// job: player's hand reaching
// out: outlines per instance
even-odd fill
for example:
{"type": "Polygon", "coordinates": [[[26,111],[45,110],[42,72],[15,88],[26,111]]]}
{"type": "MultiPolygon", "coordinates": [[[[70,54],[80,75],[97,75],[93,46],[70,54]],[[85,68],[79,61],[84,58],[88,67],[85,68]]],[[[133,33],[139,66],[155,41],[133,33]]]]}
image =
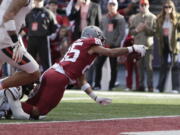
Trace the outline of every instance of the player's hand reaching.
{"type": "Polygon", "coordinates": [[[112,103],[112,99],[100,97],[97,97],[95,101],[97,101],[95,102],[101,105],[107,105],[112,103]]]}
{"type": "Polygon", "coordinates": [[[136,52],[142,55],[140,56],[143,57],[145,55],[146,51],[146,47],[143,45],[136,45],[136,44],[130,47],[127,47],[129,51],[129,53],[136,52]]]}
{"type": "Polygon", "coordinates": [[[16,46],[14,46],[13,51],[13,57],[11,58],[13,58],[16,63],[17,61],[17,63],[22,61],[23,56],[25,53],[26,52],[24,46],[21,42],[22,41],[19,41],[13,44],[16,46]]]}

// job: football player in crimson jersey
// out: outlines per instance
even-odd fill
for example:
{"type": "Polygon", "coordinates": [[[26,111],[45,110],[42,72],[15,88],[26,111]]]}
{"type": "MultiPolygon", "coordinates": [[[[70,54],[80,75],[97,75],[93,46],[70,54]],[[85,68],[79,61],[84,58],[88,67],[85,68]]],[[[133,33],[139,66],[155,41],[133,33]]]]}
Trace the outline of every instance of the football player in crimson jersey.
{"type": "MultiPolygon", "coordinates": [[[[90,66],[98,55],[104,55],[114,57],[124,54],[127,54],[135,51],[141,54],[143,57],[146,51],[144,45],[134,45],[130,47],[124,48],[117,48],[111,49],[103,47],[104,37],[102,31],[98,27],[94,26],[88,26],[84,28],[82,33],[81,38],[77,40],[72,44],[67,52],[63,58],[60,62],[55,64],[50,68],[46,71],[44,73],[41,78],[41,82],[39,86],[34,89],[34,95],[32,92],[32,97],[27,100],[27,101],[22,103],[22,107],[25,113],[29,114],[32,119],[38,119],[39,115],[45,115],[54,108],[61,100],[63,96],[65,90],[68,84],[72,84],[77,83],[85,93],[91,97],[95,102],[102,105],[106,105],[111,103],[111,99],[107,98],[99,97],[93,92],[91,87],[86,80],[84,74],[85,72],[90,66]]],[[[10,105],[13,106],[17,106],[13,100],[13,93],[10,89],[5,91],[6,96],[10,105]]],[[[18,107],[12,109],[13,114],[18,113],[18,107]]]]}

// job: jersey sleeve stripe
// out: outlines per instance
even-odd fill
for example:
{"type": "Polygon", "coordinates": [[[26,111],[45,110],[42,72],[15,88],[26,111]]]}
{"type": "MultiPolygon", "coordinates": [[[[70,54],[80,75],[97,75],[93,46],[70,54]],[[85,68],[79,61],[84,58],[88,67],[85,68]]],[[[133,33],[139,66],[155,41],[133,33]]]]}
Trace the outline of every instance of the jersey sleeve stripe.
{"type": "MultiPolygon", "coordinates": [[[[6,48],[2,49],[2,52],[7,56],[12,59],[13,53],[13,48],[11,47],[6,48]]],[[[30,61],[27,57],[23,56],[22,61],[17,64],[22,65],[29,63],[30,61]]]]}

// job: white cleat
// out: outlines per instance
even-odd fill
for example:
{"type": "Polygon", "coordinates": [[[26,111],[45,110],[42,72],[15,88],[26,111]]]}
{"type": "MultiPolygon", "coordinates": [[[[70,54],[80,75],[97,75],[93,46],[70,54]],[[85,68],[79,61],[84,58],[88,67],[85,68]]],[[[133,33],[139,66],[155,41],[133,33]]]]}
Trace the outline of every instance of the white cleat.
{"type": "Polygon", "coordinates": [[[17,119],[25,120],[29,119],[30,115],[29,117],[29,114],[25,113],[23,110],[20,102],[19,99],[21,96],[21,95],[18,89],[14,87],[13,88],[7,89],[5,91],[5,95],[7,99],[11,110],[14,118],[17,119]]]}

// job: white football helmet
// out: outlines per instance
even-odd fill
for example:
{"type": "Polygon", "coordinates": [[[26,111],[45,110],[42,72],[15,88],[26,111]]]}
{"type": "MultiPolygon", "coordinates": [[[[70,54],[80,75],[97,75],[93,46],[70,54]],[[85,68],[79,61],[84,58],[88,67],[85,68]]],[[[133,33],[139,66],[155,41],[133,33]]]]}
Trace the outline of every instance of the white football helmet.
{"type": "Polygon", "coordinates": [[[88,26],[83,29],[81,36],[81,38],[85,37],[92,38],[97,38],[101,40],[103,43],[105,41],[105,37],[103,33],[99,27],[91,25],[92,26],[88,26]]]}

